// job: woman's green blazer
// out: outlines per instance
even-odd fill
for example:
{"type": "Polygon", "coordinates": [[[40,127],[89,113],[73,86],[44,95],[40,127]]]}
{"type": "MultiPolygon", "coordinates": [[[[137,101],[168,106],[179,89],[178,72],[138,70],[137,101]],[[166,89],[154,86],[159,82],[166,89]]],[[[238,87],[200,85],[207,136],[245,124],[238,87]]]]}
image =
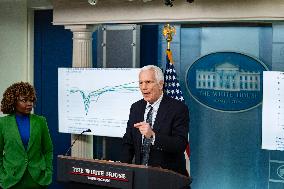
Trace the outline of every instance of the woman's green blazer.
{"type": "Polygon", "coordinates": [[[16,121],[15,115],[11,114],[0,118],[0,187],[5,189],[10,187],[14,185],[20,181],[22,177],[27,169],[34,180],[34,181],[41,185],[49,185],[52,181],[52,173],[53,169],[52,165],[53,153],[53,147],[47,124],[46,120],[44,117],[33,114],[30,114],[30,137],[27,148],[26,150],[21,139],[16,121]]]}

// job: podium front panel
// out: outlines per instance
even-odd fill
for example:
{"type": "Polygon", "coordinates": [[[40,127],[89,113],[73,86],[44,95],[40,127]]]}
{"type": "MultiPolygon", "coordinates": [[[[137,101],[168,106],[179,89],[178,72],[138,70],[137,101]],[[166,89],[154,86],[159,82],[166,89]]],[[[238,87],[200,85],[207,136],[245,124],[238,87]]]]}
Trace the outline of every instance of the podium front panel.
{"type": "Polygon", "coordinates": [[[85,183],[86,189],[94,187],[94,188],[98,188],[97,186],[120,189],[155,189],[159,188],[166,189],[185,189],[189,188],[191,182],[191,178],[172,171],[160,168],[147,166],[122,163],[88,159],[77,158],[65,156],[58,156],[57,163],[58,166],[57,171],[58,181],[63,182],[69,183],[69,187],[71,183],[76,183],[84,185],[85,183]]]}
{"type": "Polygon", "coordinates": [[[124,167],[114,166],[110,166],[109,164],[105,164],[96,162],[91,162],[82,160],[68,159],[69,160],[63,159],[58,160],[58,175],[59,181],[68,182],[74,182],[90,184],[100,186],[106,186],[111,188],[132,189],[133,181],[133,170],[128,169],[124,167]]]}

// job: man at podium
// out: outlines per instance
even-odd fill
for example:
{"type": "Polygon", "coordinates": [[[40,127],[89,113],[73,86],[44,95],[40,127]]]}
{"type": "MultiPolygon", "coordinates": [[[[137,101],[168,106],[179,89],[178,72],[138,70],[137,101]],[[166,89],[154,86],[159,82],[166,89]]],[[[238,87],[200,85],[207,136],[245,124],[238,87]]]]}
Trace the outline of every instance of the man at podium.
{"type": "Polygon", "coordinates": [[[189,121],[189,114],[188,107],[183,103],[168,96],[163,93],[164,76],[162,70],[156,66],[150,65],[141,68],[139,75],[139,88],[144,98],[132,104],[129,117],[127,124],[126,132],[123,137],[123,148],[121,156],[121,161],[127,163],[133,163],[133,157],[135,164],[140,164],[148,166],[160,167],[166,169],[172,170],[182,174],[188,176],[184,154],[187,144],[188,129],[189,121]]]}

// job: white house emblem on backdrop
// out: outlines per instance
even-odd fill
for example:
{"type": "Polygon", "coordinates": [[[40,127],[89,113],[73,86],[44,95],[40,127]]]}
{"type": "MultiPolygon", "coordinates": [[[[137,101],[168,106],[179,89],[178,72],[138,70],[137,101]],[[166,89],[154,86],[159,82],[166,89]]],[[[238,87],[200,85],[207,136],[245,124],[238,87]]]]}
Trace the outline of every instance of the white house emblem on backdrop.
{"type": "Polygon", "coordinates": [[[189,92],[194,99],[201,103],[201,104],[216,110],[234,112],[242,111],[250,109],[260,104],[262,99],[262,72],[268,68],[260,61],[247,55],[234,52],[218,52],[206,55],[200,58],[191,65],[186,74],[186,82],[189,92]]]}
{"type": "Polygon", "coordinates": [[[201,89],[223,90],[226,91],[260,91],[260,72],[252,72],[244,70],[239,70],[239,67],[232,64],[228,62],[226,62],[216,66],[216,67],[213,71],[201,70],[196,70],[196,88],[201,89]]]}

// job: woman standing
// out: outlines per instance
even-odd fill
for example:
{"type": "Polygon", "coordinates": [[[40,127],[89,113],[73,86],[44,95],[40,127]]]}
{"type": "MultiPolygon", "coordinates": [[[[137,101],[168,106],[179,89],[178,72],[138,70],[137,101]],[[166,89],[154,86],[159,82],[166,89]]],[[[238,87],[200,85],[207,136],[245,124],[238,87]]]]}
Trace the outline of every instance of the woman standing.
{"type": "Polygon", "coordinates": [[[3,95],[3,98],[1,102],[1,110],[6,116],[0,118],[0,187],[7,189],[35,189],[46,188],[52,181],[52,171],[53,147],[46,120],[45,118],[31,113],[33,107],[36,100],[35,88],[26,82],[18,82],[7,88],[3,95]]]}

